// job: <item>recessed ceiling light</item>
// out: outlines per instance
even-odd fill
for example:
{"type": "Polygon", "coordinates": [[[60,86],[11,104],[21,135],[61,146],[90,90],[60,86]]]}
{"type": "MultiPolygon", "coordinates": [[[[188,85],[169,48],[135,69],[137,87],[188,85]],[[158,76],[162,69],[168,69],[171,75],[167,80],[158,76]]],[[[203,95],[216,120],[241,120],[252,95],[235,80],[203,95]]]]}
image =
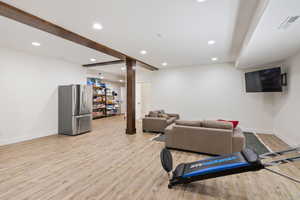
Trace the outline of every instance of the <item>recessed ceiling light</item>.
{"type": "Polygon", "coordinates": [[[32,45],[35,46],[41,46],[41,44],[37,42],[32,42],[32,45]]]}
{"type": "Polygon", "coordinates": [[[123,82],[123,80],[118,80],[121,82],[123,82]]]}
{"type": "Polygon", "coordinates": [[[104,79],[103,75],[102,77],[101,75],[100,79],[104,79]]]}
{"type": "Polygon", "coordinates": [[[103,26],[99,23],[94,23],[93,26],[94,29],[98,30],[102,30],[103,28],[103,26]]]}
{"type": "Polygon", "coordinates": [[[95,58],[91,58],[90,60],[91,62],[95,62],[97,60],[95,58]]]}
{"type": "Polygon", "coordinates": [[[196,0],[196,1],[201,3],[207,1],[205,0],[196,0]]]}
{"type": "Polygon", "coordinates": [[[162,65],[163,66],[167,66],[169,64],[167,62],[163,62],[162,65]]]}
{"type": "Polygon", "coordinates": [[[212,45],[216,43],[216,41],[212,40],[211,40],[207,42],[209,43],[207,44],[212,45]]]}
{"type": "Polygon", "coordinates": [[[124,70],[122,71],[126,70],[126,67],[122,67],[121,70],[124,70]]]}
{"type": "Polygon", "coordinates": [[[157,37],[161,38],[163,36],[159,33],[157,33],[157,37]]]}
{"type": "Polygon", "coordinates": [[[142,50],[139,52],[143,55],[147,54],[147,51],[146,50],[142,50]]]}
{"type": "Polygon", "coordinates": [[[216,57],[211,58],[212,61],[217,61],[219,59],[216,57]]]}

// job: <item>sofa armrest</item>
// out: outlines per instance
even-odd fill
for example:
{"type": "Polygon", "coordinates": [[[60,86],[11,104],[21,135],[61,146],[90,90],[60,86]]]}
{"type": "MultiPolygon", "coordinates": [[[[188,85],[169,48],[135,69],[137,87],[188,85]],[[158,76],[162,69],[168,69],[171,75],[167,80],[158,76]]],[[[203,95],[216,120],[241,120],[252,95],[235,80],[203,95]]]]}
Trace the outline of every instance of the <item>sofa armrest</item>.
{"type": "Polygon", "coordinates": [[[177,120],[178,118],[179,120],[180,116],[179,114],[174,114],[170,113],[172,114],[167,113],[168,116],[171,117],[176,117],[177,120]]]}
{"type": "Polygon", "coordinates": [[[168,123],[167,125],[167,120],[164,118],[148,117],[144,118],[143,117],[142,123],[142,127],[144,131],[149,131],[160,132],[164,132],[164,129],[167,127],[168,123]]]}
{"type": "Polygon", "coordinates": [[[245,136],[244,136],[243,132],[240,128],[236,128],[235,130],[234,128],[232,141],[233,145],[233,152],[239,152],[243,150],[246,146],[245,136]]]}

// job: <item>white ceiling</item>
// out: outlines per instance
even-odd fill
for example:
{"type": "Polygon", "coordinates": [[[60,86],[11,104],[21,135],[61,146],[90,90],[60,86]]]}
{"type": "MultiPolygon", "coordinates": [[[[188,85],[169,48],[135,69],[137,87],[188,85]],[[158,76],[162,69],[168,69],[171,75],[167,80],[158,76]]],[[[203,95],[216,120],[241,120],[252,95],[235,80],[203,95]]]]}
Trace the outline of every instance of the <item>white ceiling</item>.
{"type": "Polygon", "coordinates": [[[162,62],[168,62],[170,66],[196,65],[212,63],[210,57],[218,57],[220,62],[234,61],[235,55],[232,55],[231,48],[237,14],[239,7],[239,0],[208,0],[203,3],[199,3],[195,0],[129,0],[131,1],[119,0],[75,0],[53,0],[49,1],[29,0],[16,1],[14,0],[4,0],[4,2],[17,7],[63,27],[77,33],[153,65],[160,68],[162,62]],[[104,29],[100,31],[96,31],[92,29],[93,22],[99,22],[103,25],[104,29]],[[216,40],[216,44],[209,47],[207,43],[210,40],[216,40]],[[145,50],[149,53],[146,55],[141,55],[139,50],[145,50]],[[161,38],[156,35],[161,33],[161,38]]]}
{"type": "MultiPolygon", "coordinates": [[[[0,47],[12,48],[13,49],[37,55],[45,56],[58,59],[64,60],[72,63],[81,65],[91,63],[90,58],[94,58],[98,61],[95,62],[102,62],[116,60],[116,58],[100,53],[94,50],[77,44],[50,34],[17,22],[4,17],[0,16],[1,32],[0,43],[0,47]],[[30,44],[33,42],[37,42],[41,43],[41,46],[35,47],[30,44]]],[[[104,80],[119,82],[119,80],[125,80],[126,75],[125,71],[120,68],[125,67],[125,63],[122,64],[112,65],[92,67],[87,67],[87,73],[91,75],[95,75],[100,77],[99,72],[104,78],[104,80]]],[[[142,72],[149,71],[137,65],[137,75],[142,72]]]]}
{"type": "MultiPolygon", "coordinates": [[[[101,0],[92,0],[88,1],[80,0],[73,1],[69,0],[53,0],[49,1],[27,0],[18,1],[4,0],[5,2],[91,39],[162,69],[161,62],[168,62],[168,67],[212,64],[211,57],[218,57],[220,63],[237,61],[238,67],[243,68],[254,67],[284,59],[293,54],[300,49],[300,19],[291,27],[285,31],[276,29],[279,25],[288,15],[300,15],[300,0],[253,0],[249,1],[243,0],[208,0],[203,3],[199,3],[195,0],[153,0],[149,1],[143,0],[111,0],[107,1],[101,0]],[[258,24],[251,34],[250,40],[241,48],[247,34],[256,9],[258,2],[269,2],[269,3],[261,18],[257,20],[258,24]],[[92,28],[94,21],[103,24],[104,30],[97,31],[92,28]],[[206,43],[210,40],[215,40],[217,44],[210,46],[206,43]],[[141,55],[139,50],[146,50],[149,54],[141,55]]],[[[96,51],[76,44],[0,16],[1,33],[0,45],[36,54],[54,57],[78,64],[90,64],[90,58],[96,58],[98,62],[102,62],[116,60],[116,58],[102,54],[96,51]],[[30,45],[34,41],[40,42],[42,46],[37,48],[30,45]]],[[[119,65],[91,68],[118,75],[124,75],[120,69],[124,64],[119,65]]]]}
{"type": "Polygon", "coordinates": [[[250,41],[244,50],[241,56],[238,60],[238,67],[243,68],[258,67],[270,63],[275,63],[281,61],[294,54],[298,51],[300,51],[300,18],[292,25],[288,29],[284,30],[279,30],[278,28],[283,21],[289,16],[300,15],[300,0],[270,0],[262,16],[259,21],[257,26],[251,37],[250,41]]]}
{"type": "Polygon", "coordinates": [[[77,44],[50,34],[17,22],[1,16],[0,17],[1,32],[0,43],[0,47],[5,47],[27,52],[34,54],[62,59],[76,64],[84,64],[91,63],[90,58],[94,58],[100,61],[107,61],[116,60],[115,58],[86,47],[77,44]],[[35,47],[30,44],[33,42],[37,42],[41,43],[41,47],[35,47]]]}

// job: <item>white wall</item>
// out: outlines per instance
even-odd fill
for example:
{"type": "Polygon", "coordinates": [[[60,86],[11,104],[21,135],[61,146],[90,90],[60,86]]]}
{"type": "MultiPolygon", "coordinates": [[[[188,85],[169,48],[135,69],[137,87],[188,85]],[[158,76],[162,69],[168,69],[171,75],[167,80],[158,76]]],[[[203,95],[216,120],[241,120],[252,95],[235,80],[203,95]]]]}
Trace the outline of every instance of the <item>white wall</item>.
{"type": "Polygon", "coordinates": [[[294,145],[300,144],[300,130],[299,132],[300,119],[299,115],[300,109],[300,52],[298,55],[294,56],[286,61],[284,65],[286,67],[282,70],[287,72],[288,80],[288,85],[284,92],[276,95],[275,101],[274,114],[274,131],[276,135],[277,135],[289,144],[294,145]]]}
{"type": "Polygon", "coordinates": [[[68,84],[85,83],[85,69],[78,65],[72,64],[62,61],[49,58],[26,54],[22,52],[0,48],[0,89],[1,93],[0,108],[1,112],[0,119],[0,144],[7,144],[58,133],[58,86],[68,84]]]}
{"type": "MultiPolygon", "coordinates": [[[[140,77],[139,81],[150,85],[147,95],[150,100],[151,109],[164,109],[169,112],[181,113],[182,119],[216,119],[220,118],[240,120],[243,128],[250,129],[266,133],[274,133],[278,135],[290,144],[300,143],[300,135],[298,129],[300,119],[297,114],[300,106],[299,98],[300,84],[300,54],[289,59],[286,63],[289,81],[289,85],[286,91],[280,94],[252,93],[244,93],[244,72],[238,70],[229,64],[164,69],[147,74],[147,78],[140,77]]],[[[0,48],[0,88],[1,94],[0,107],[1,111],[0,122],[0,145],[36,138],[57,133],[57,106],[57,86],[66,84],[86,83],[86,70],[80,66],[54,59],[32,55],[8,49],[0,48]]]]}
{"type": "Polygon", "coordinates": [[[246,93],[244,87],[245,87],[244,78],[244,72],[238,70],[231,64],[219,64],[214,65],[178,68],[172,68],[158,71],[153,74],[152,89],[152,109],[164,109],[168,112],[175,113],[180,113],[182,119],[192,120],[207,119],[228,119],[239,120],[243,128],[265,133],[272,133],[273,129],[273,94],[261,93],[246,93]]]}
{"type": "Polygon", "coordinates": [[[136,74],[136,82],[139,83],[148,83],[152,82],[152,80],[153,74],[156,72],[150,71],[147,69],[141,67],[137,67],[136,74]]]}
{"type": "MultiPolygon", "coordinates": [[[[96,78],[104,77],[103,81],[106,82],[104,81],[113,82],[119,82],[119,80],[125,80],[125,77],[120,75],[118,75],[104,71],[97,69],[98,70],[94,69],[91,69],[87,68],[87,75],[86,75],[87,77],[96,78]],[[101,75],[98,74],[101,73],[101,75]]],[[[113,68],[115,66],[113,65],[109,65],[113,68]]],[[[121,69],[120,70],[121,72],[121,69]]]]}

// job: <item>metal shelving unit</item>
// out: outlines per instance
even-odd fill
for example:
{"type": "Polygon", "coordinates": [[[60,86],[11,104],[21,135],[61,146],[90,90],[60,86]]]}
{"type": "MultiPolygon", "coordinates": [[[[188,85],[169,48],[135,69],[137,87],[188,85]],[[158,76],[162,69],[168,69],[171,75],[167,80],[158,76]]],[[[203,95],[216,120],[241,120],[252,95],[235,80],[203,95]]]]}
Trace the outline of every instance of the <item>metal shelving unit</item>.
{"type": "Polygon", "coordinates": [[[93,86],[93,119],[95,119],[102,118],[107,116],[106,111],[106,88],[104,87],[93,86]]]}
{"type": "Polygon", "coordinates": [[[101,118],[108,117],[120,114],[121,109],[120,104],[120,102],[116,100],[117,93],[110,88],[108,88],[103,82],[102,84],[100,79],[92,78],[88,78],[88,83],[89,85],[93,85],[93,119],[97,119],[101,118]]]}

